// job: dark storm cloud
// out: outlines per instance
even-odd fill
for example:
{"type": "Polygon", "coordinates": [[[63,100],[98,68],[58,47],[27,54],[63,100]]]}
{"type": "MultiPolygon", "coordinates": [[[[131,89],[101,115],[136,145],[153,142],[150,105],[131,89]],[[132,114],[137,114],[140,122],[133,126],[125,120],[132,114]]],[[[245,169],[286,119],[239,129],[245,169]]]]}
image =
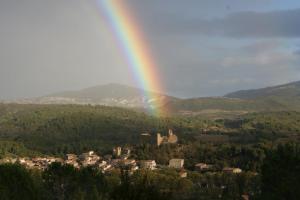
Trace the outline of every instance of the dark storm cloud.
{"type": "Polygon", "coordinates": [[[221,18],[212,18],[208,19],[198,18],[181,18],[181,23],[173,24],[171,23],[167,25],[165,21],[162,21],[160,29],[169,29],[166,31],[173,31],[174,33],[193,34],[202,34],[210,36],[214,35],[217,36],[222,36],[238,38],[268,38],[277,37],[296,38],[300,37],[300,9],[295,9],[293,10],[288,10],[265,12],[256,12],[252,11],[242,12],[233,13],[221,18]]]}
{"type": "Polygon", "coordinates": [[[189,96],[219,96],[236,90],[245,89],[257,88],[285,83],[290,81],[299,80],[300,68],[299,69],[300,56],[294,54],[292,50],[285,48],[282,44],[287,45],[285,41],[275,39],[271,40],[249,41],[242,45],[227,45],[218,40],[214,42],[219,44],[207,46],[202,40],[196,48],[191,47],[187,44],[173,44],[175,47],[161,54],[168,58],[166,62],[161,63],[164,67],[166,80],[165,81],[169,91],[171,91],[173,95],[182,97],[189,96]]]}
{"type": "Polygon", "coordinates": [[[294,53],[295,55],[299,55],[300,57],[300,49],[298,49],[294,51],[294,53]]]}
{"type": "MultiPolygon", "coordinates": [[[[165,83],[168,89],[172,94],[183,97],[188,96],[210,96],[221,95],[235,90],[256,88],[279,84],[300,79],[299,72],[300,57],[294,53],[295,45],[300,35],[300,9],[287,9],[289,10],[265,11],[261,10],[257,11],[237,11],[229,14],[224,12],[215,16],[209,15],[193,15],[192,13],[182,14],[182,12],[177,12],[159,13],[145,19],[147,37],[153,40],[149,43],[153,44],[155,54],[161,65],[161,71],[164,73],[165,83]]],[[[203,13],[203,8],[199,8],[199,13],[203,13]]],[[[182,5],[182,11],[186,8],[182,5]]]]}

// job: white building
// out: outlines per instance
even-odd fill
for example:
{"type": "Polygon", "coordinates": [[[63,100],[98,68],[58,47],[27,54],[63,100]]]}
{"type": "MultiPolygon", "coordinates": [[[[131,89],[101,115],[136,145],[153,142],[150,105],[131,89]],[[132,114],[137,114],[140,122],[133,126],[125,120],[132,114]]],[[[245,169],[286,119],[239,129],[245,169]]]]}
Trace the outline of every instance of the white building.
{"type": "Polygon", "coordinates": [[[202,172],[209,171],[213,168],[213,166],[205,163],[199,163],[195,165],[195,170],[202,172]]]}
{"type": "Polygon", "coordinates": [[[141,160],[140,163],[140,168],[143,169],[147,169],[154,170],[156,168],[156,164],[155,160],[141,160]]]}

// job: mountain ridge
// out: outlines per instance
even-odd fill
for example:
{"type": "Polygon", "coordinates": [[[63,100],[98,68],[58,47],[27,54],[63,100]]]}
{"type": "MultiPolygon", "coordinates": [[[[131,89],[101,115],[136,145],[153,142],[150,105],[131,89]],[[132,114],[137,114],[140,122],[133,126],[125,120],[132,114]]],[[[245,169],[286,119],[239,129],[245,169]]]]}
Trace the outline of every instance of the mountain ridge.
{"type": "Polygon", "coordinates": [[[178,113],[189,115],[200,115],[217,114],[221,115],[229,113],[236,115],[236,114],[240,114],[254,112],[277,111],[300,111],[300,81],[274,86],[249,90],[242,90],[230,93],[221,97],[203,97],[199,98],[183,99],[179,101],[172,102],[169,106],[173,112],[178,113]]]}
{"type": "Polygon", "coordinates": [[[150,107],[159,105],[160,109],[165,109],[174,114],[194,115],[222,113],[245,113],[252,112],[275,111],[300,111],[300,81],[280,85],[258,89],[246,90],[242,90],[228,94],[222,97],[207,97],[183,99],[158,93],[145,91],[141,89],[129,86],[113,83],[86,88],[81,90],[60,92],[37,98],[20,100],[14,103],[35,104],[74,104],[85,105],[89,104],[131,108],[140,108],[145,109],[150,107]],[[144,94],[149,93],[150,98],[144,94]]]}
{"type": "Polygon", "coordinates": [[[14,101],[12,103],[39,104],[71,104],[88,105],[86,104],[95,105],[99,105],[112,106],[132,108],[146,108],[155,104],[163,105],[167,102],[176,100],[177,98],[155,92],[151,92],[141,89],[130,86],[114,83],[109,84],[101,85],[85,88],[80,90],[68,91],[60,92],[47,95],[40,97],[26,99],[22,99],[14,101]],[[149,96],[144,94],[150,94],[149,96]]]}
{"type": "Polygon", "coordinates": [[[286,95],[293,96],[300,96],[300,81],[294,81],[296,82],[292,82],[284,84],[273,86],[256,89],[245,90],[241,90],[234,92],[226,94],[224,97],[232,98],[249,99],[253,99],[261,97],[272,96],[282,96],[286,95]]]}

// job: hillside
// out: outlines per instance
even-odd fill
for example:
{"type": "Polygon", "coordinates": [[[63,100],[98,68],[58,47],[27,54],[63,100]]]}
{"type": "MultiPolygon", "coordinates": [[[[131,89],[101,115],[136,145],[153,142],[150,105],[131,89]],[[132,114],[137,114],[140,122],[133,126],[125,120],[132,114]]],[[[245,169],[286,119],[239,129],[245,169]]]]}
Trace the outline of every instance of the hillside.
{"type": "Polygon", "coordinates": [[[291,110],[290,108],[271,99],[266,100],[234,99],[236,98],[219,97],[215,98],[213,97],[203,98],[188,99],[172,102],[168,105],[174,113],[179,113],[188,115],[191,114],[195,115],[200,114],[204,115],[215,114],[220,114],[220,115],[228,113],[235,114],[242,114],[250,112],[272,111],[276,111],[291,110]]]}
{"type": "Polygon", "coordinates": [[[212,117],[216,118],[228,116],[234,116],[242,114],[254,112],[277,111],[300,111],[300,81],[292,83],[276,86],[259,89],[238,91],[233,93],[228,94],[223,97],[210,97],[202,98],[184,99],[177,101],[170,102],[168,106],[169,106],[174,113],[178,113],[186,115],[203,115],[208,117],[212,117]]]}
{"type": "Polygon", "coordinates": [[[300,81],[296,81],[298,82],[294,82],[282,85],[275,86],[258,89],[248,90],[243,90],[235,92],[226,95],[224,96],[230,98],[249,99],[254,99],[271,97],[275,97],[286,98],[286,97],[290,98],[294,97],[299,98],[300,96],[300,81]]]}
{"type": "Polygon", "coordinates": [[[150,99],[146,96],[144,91],[140,89],[128,86],[117,84],[110,84],[92,87],[81,90],[63,92],[32,99],[19,100],[13,103],[28,104],[57,104],[102,105],[129,108],[133,108],[136,110],[152,107],[152,105],[161,105],[159,109],[168,110],[170,114],[195,115],[202,115],[207,117],[218,118],[228,116],[234,116],[252,112],[275,111],[300,111],[300,81],[282,85],[276,86],[253,90],[238,91],[224,96],[225,97],[212,97],[185,99],[182,99],[162,94],[153,93],[154,98],[150,99]]]}
{"type": "Polygon", "coordinates": [[[264,102],[271,101],[275,102],[290,110],[300,110],[300,81],[296,82],[294,82],[282,85],[264,88],[260,89],[252,90],[248,90],[238,91],[227,95],[224,97],[232,98],[236,98],[245,100],[264,101],[264,102]]]}
{"type": "Polygon", "coordinates": [[[154,104],[163,105],[169,101],[177,99],[176,98],[161,94],[153,93],[154,98],[149,99],[144,93],[152,93],[150,92],[146,92],[140,89],[124,85],[118,84],[108,84],[104,85],[96,86],[76,91],[69,91],[52,94],[46,96],[30,99],[24,99],[16,101],[13,103],[30,104],[74,104],[85,105],[89,104],[94,105],[99,105],[114,106],[132,108],[146,108],[154,104]]]}
{"type": "Polygon", "coordinates": [[[65,152],[81,152],[87,149],[92,149],[101,151],[110,150],[114,145],[130,143],[138,143],[140,134],[145,132],[154,133],[160,132],[166,134],[170,126],[179,132],[180,139],[186,134],[197,133],[209,124],[214,125],[214,122],[205,121],[201,119],[196,119],[191,122],[189,118],[158,118],[142,113],[123,108],[102,106],[74,105],[42,105],[0,104],[0,141],[11,141],[20,143],[20,148],[26,147],[34,151],[50,154],[59,154],[65,152]]]}
{"type": "Polygon", "coordinates": [[[60,105],[32,105],[0,104],[0,139],[2,142],[0,145],[0,156],[7,153],[12,154],[32,155],[33,154],[45,154],[62,155],[68,152],[72,152],[79,153],[91,149],[101,152],[110,152],[112,147],[116,145],[137,144],[141,143],[141,133],[149,132],[154,137],[156,132],[161,132],[164,136],[171,127],[179,138],[179,142],[195,141],[198,137],[202,142],[205,140],[235,140],[239,139],[256,141],[263,137],[277,138],[283,136],[291,136],[300,134],[300,113],[296,112],[265,112],[242,115],[235,119],[227,119],[211,120],[197,116],[193,117],[183,117],[157,118],[144,113],[136,112],[127,109],[102,106],[60,105]],[[205,138],[202,137],[205,132],[205,138]]]}

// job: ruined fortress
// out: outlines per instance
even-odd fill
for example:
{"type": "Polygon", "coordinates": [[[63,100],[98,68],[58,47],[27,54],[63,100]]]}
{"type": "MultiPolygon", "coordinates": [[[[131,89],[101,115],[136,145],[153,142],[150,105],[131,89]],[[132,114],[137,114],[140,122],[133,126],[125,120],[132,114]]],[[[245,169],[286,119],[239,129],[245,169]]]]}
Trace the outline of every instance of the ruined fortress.
{"type": "Polygon", "coordinates": [[[159,146],[163,144],[173,144],[177,143],[178,139],[178,138],[173,132],[170,128],[169,131],[168,136],[161,136],[161,134],[159,133],[157,133],[157,137],[156,141],[158,147],[159,146]]]}

